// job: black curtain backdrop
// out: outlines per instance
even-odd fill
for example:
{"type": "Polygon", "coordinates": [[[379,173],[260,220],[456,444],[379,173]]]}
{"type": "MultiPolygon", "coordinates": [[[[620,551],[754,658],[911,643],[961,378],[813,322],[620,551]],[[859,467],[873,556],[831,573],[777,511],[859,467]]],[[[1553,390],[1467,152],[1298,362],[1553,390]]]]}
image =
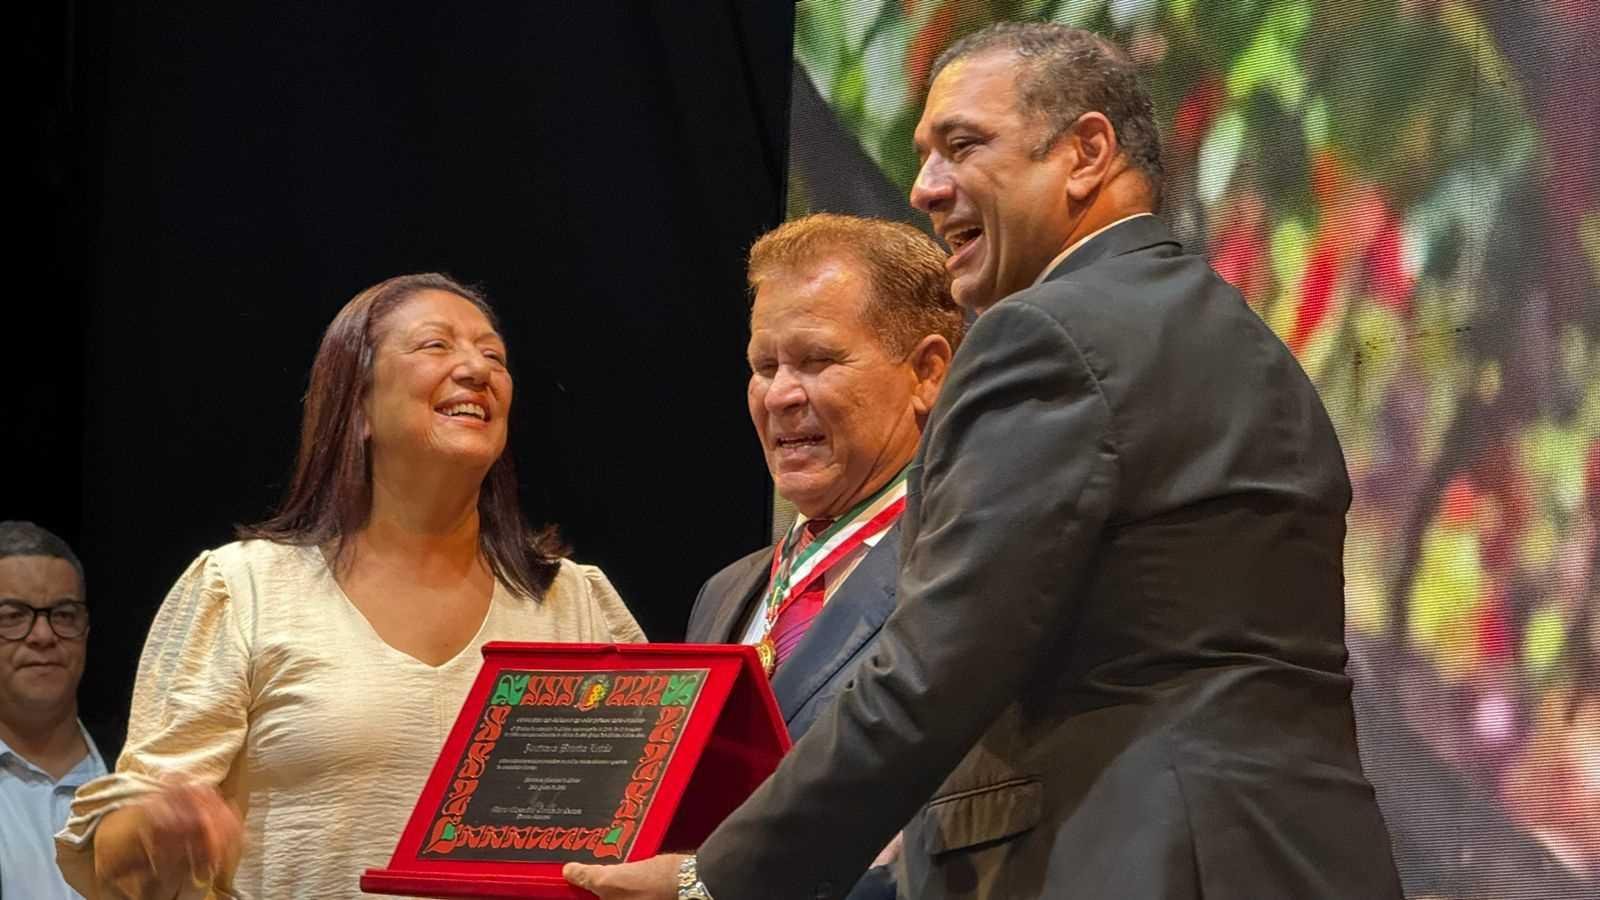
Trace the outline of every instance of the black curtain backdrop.
{"type": "Polygon", "coordinates": [[[174,579],[200,550],[229,541],[233,524],[263,518],[279,497],[291,468],[306,376],[321,330],[357,290],[394,273],[438,269],[485,286],[504,322],[516,385],[512,444],[530,517],[562,524],[580,559],[605,568],[653,640],[679,640],[698,585],[721,565],[765,542],[770,490],[745,409],[743,250],[782,216],[792,6],[782,3],[405,4],[217,3],[174,0],[158,4],[39,8],[24,29],[37,147],[20,212],[32,225],[18,242],[25,273],[12,317],[22,393],[5,441],[16,452],[0,517],[35,519],[76,546],[87,568],[94,619],[82,713],[108,753],[120,745],[136,658],[151,616],[174,579]]]}

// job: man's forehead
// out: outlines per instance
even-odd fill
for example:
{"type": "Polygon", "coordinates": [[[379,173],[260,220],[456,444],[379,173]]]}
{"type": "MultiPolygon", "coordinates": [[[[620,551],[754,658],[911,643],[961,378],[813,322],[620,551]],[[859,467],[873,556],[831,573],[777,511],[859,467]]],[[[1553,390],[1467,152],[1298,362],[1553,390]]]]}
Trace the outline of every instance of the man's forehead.
{"type": "Polygon", "coordinates": [[[782,266],[769,273],[762,281],[756,296],[757,305],[765,299],[796,299],[801,295],[810,295],[859,292],[867,282],[859,264],[844,251],[821,254],[795,263],[782,266]]]}
{"type": "Polygon", "coordinates": [[[772,273],[760,283],[752,309],[752,324],[823,325],[825,321],[858,318],[870,292],[870,281],[855,262],[840,254],[826,256],[772,273]]]}
{"type": "Polygon", "coordinates": [[[959,59],[949,64],[932,82],[915,135],[919,146],[960,127],[970,127],[1015,112],[1015,102],[1017,58],[1011,52],[993,51],[959,59]]]}
{"type": "Polygon", "coordinates": [[[25,597],[43,593],[58,595],[79,593],[81,589],[76,570],[68,560],[59,557],[39,555],[14,555],[0,558],[0,594],[9,597],[25,597]]]}

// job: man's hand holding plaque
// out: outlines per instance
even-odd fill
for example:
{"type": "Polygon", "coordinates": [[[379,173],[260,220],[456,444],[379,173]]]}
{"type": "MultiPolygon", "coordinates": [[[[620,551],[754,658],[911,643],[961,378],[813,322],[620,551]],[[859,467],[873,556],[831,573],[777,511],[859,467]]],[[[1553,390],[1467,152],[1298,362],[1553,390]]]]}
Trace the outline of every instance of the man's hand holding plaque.
{"type": "Polygon", "coordinates": [[[612,865],[591,865],[568,863],[562,873],[569,883],[589,891],[604,900],[674,900],[678,897],[679,871],[686,856],[681,854],[664,854],[640,862],[612,865]]]}

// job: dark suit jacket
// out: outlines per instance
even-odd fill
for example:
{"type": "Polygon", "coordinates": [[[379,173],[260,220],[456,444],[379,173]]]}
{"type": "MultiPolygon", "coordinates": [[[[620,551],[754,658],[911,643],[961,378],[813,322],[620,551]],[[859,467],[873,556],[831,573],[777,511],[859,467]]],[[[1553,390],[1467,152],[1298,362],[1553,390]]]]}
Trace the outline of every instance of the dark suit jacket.
{"type": "MultiPolygon", "coordinates": [[[[798,740],[845,685],[863,652],[894,608],[900,542],[898,524],[885,532],[824,606],[784,665],[776,673],[771,684],[792,739],[798,740]]],[[[775,548],[768,546],[725,567],[703,585],[691,613],[685,640],[698,643],[733,643],[741,640],[751,611],[763,598],[775,548]]]]}
{"type": "Polygon", "coordinates": [[[905,819],[909,898],[1339,898],[1401,898],[1384,823],[1357,754],[1343,637],[1342,550],[1350,489],[1336,435],[1311,383],[1282,343],[1200,257],[1184,253],[1158,218],[1140,217],[1105,231],[1075,251],[1041,284],[1005,299],[979,317],[955,358],[910,473],[897,606],[853,680],[760,789],[701,845],[699,873],[718,900],[834,897],[905,819]]]}
{"type": "MultiPolygon", "coordinates": [[[[775,674],[771,684],[792,739],[798,740],[842,690],[894,607],[900,545],[898,524],[885,531],[819,613],[796,648],[775,674]]],[[[703,585],[691,613],[686,636],[687,642],[730,643],[741,641],[751,611],[763,600],[775,548],[770,546],[726,566],[703,585]]],[[[850,900],[889,900],[897,893],[889,867],[869,868],[849,893],[850,900]]]]}

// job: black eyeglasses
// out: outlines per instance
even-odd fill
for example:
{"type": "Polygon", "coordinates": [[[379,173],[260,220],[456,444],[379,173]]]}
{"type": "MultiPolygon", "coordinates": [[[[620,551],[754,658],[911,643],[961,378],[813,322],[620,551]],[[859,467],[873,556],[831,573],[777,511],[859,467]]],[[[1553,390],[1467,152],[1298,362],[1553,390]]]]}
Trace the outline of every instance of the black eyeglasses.
{"type": "Polygon", "coordinates": [[[43,608],[36,608],[20,600],[0,600],[0,638],[14,641],[24,639],[31,632],[38,617],[43,616],[56,636],[63,639],[74,639],[83,637],[89,629],[89,613],[85,603],[78,601],[67,601],[43,608]]]}

